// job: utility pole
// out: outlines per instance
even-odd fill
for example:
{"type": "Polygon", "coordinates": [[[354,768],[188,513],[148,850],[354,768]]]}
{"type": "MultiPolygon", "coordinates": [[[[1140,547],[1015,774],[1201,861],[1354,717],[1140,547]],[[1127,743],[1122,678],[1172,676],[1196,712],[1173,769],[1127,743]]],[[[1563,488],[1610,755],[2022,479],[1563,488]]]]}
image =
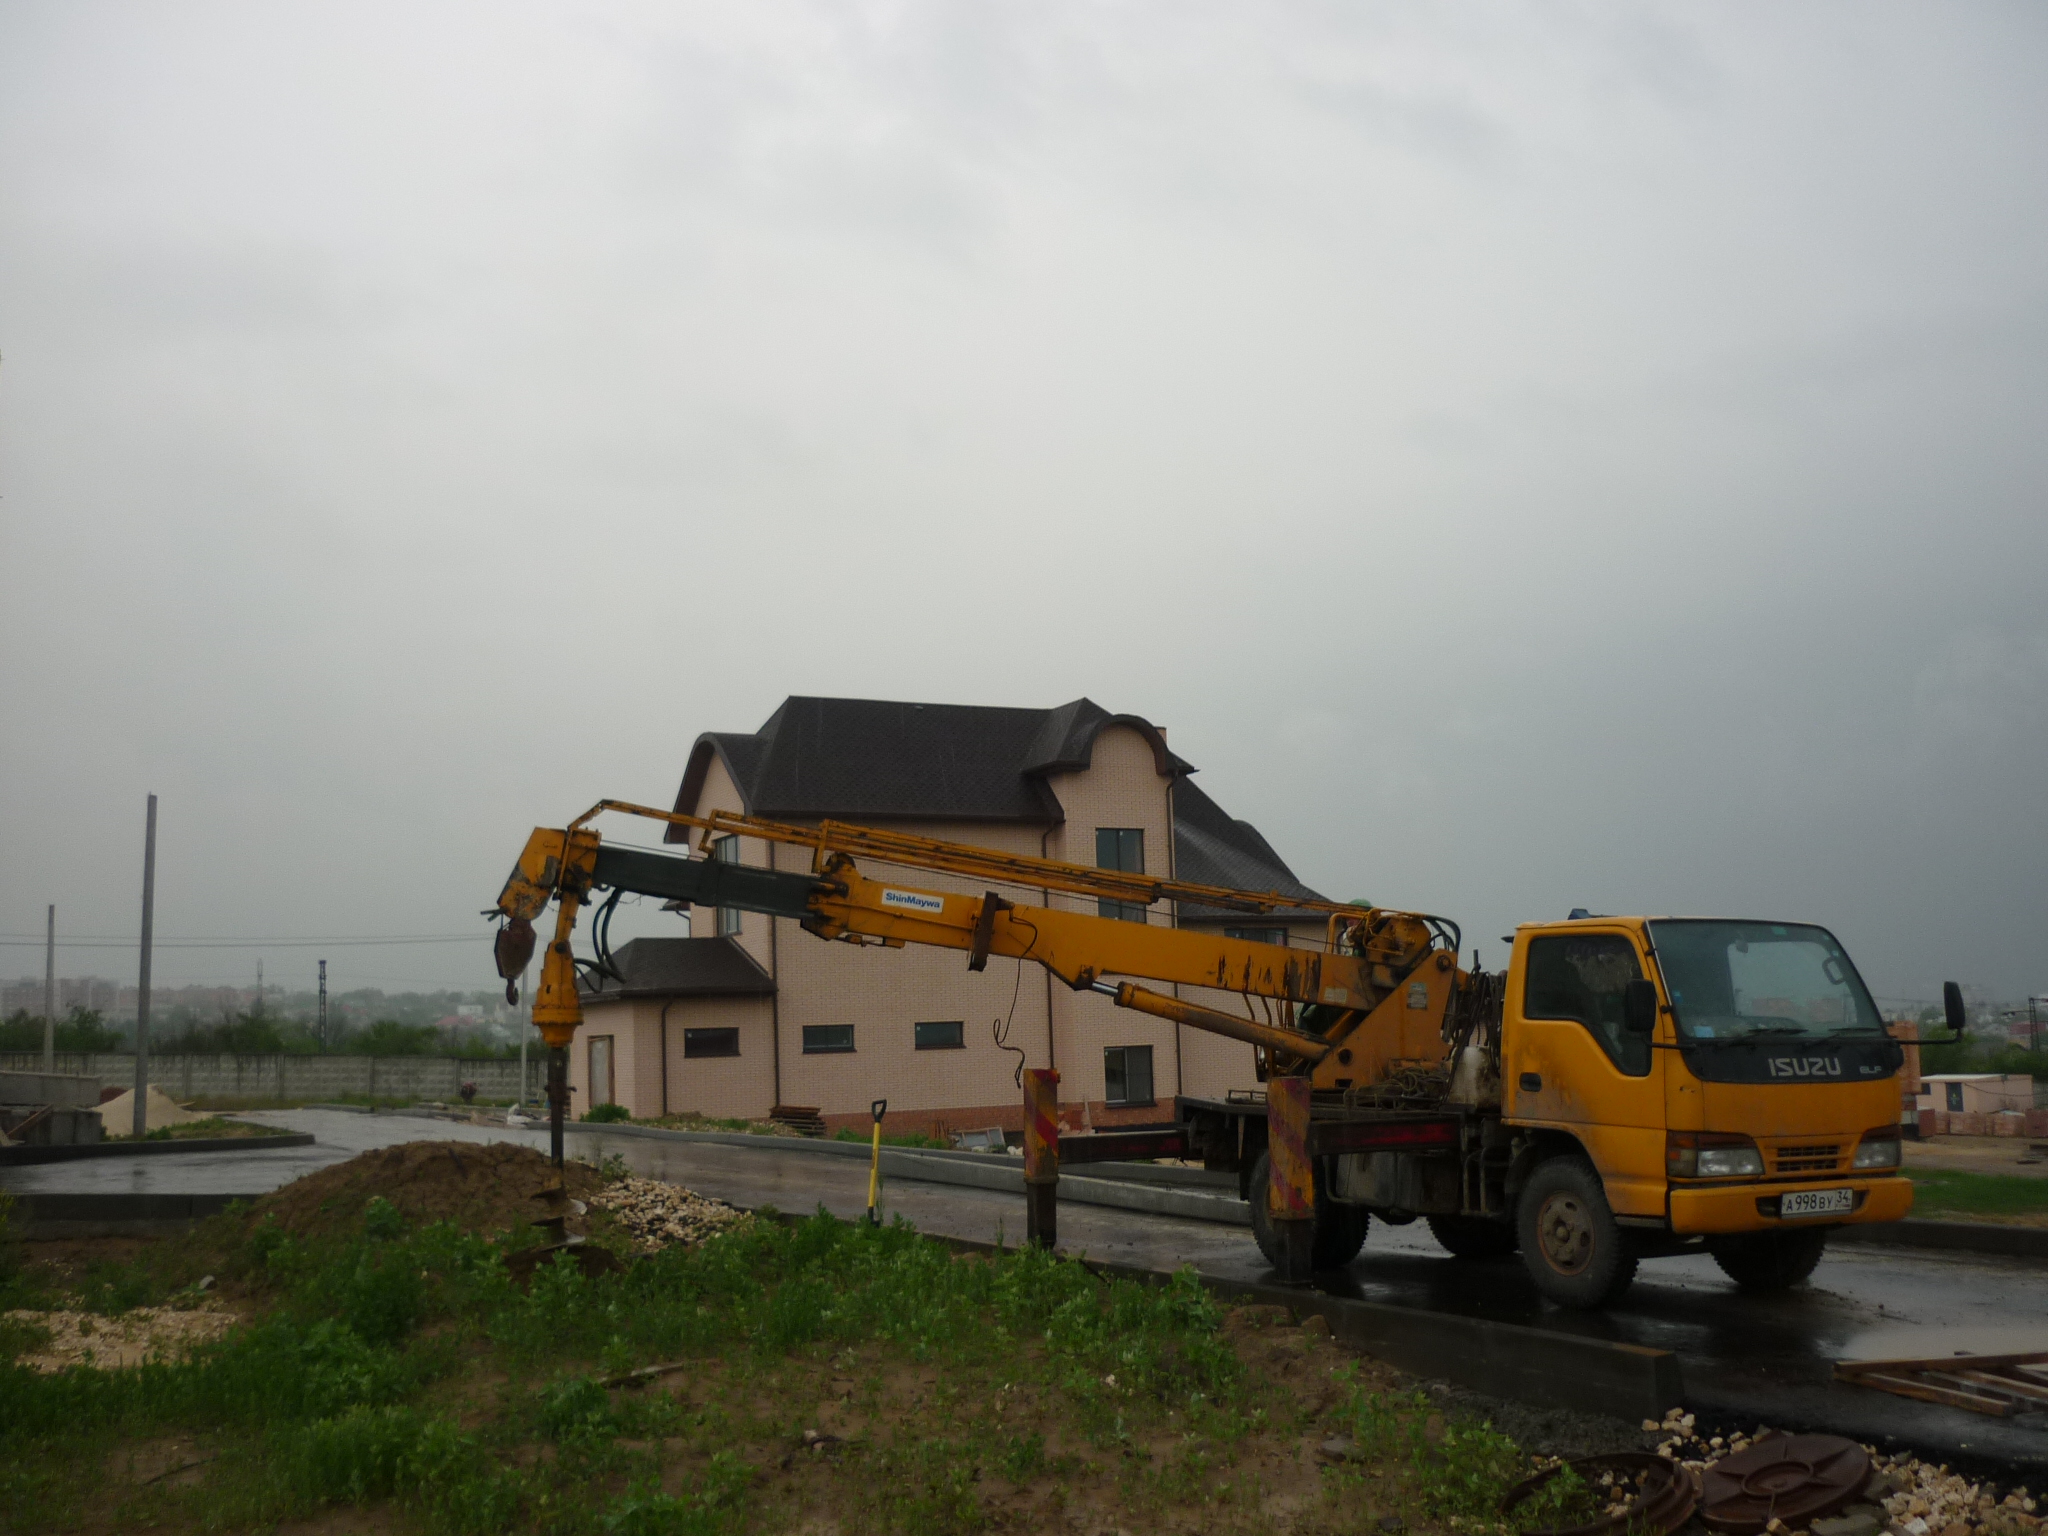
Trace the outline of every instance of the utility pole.
{"type": "Polygon", "coordinates": [[[147,809],[136,1032],[136,1059],[132,1135],[139,1141],[147,1131],[148,1042],[153,934],[153,908],[157,815],[157,795],[148,795],[147,809]]]}
{"type": "Polygon", "coordinates": [[[328,1047],[327,961],[321,958],[318,962],[318,994],[317,1031],[320,1050],[324,1053],[328,1047]]]}
{"type": "Polygon", "coordinates": [[[50,903],[47,918],[45,999],[43,1046],[43,1071],[54,1074],[54,1029],[56,1002],[54,956],[55,906],[50,903]]]}

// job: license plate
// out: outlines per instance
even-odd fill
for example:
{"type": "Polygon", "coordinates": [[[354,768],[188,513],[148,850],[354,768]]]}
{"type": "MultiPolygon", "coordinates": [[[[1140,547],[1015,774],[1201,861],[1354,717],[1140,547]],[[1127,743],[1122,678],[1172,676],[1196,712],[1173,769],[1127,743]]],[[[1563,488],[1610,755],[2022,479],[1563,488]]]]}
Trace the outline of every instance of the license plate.
{"type": "Polygon", "coordinates": [[[1797,1218],[1851,1214],[1854,1207],[1854,1190],[1845,1189],[1791,1191],[1782,1195],[1780,1201],[1780,1218],[1797,1218]]]}

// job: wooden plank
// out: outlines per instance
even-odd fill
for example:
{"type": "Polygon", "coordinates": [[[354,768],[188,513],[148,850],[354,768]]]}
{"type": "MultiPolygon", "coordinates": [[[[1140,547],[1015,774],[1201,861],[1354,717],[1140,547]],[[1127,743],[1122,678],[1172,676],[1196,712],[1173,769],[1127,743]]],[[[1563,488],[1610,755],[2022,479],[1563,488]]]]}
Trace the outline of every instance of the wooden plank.
{"type": "Polygon", "coordinates": [[[2025,1365],[2048,1365],[2048,1351],[2031,1351],[2011,1354],[1952,1354],[1945,1357],[1836,1361],[1837,1371],[1857,1373],[1870,1371],[1907,1372],[1922,1370],[1995,1369],[2025,1365]]]}
{"type": "Polygon", "coordinates": [[[1998,1385],[1986,1390],[1982,1382],[1971,1379],[1984,1373],[1965,1373],[1942,1371],[1925,1371],[1915,1373],[1915,1378],[1925,1385],[1946,1386],[1966,1392],[1995,1397],[2000,1400],[2018,1405],[2019,1399],[1998,1385]]]}
{"type": "Polygon", "coordinates": [[[1991,1372],[1974,1371],[1952,1373],[1963,1381],[1995,1388],[2000,1391],[2034,1402],[2048,1403],[2048,1385],[1991,1372]]]}
{"type": "Polygon", "coordinates": [[[1990,1398],[1964,1391],[1925,1383],[1906,1377],[1877,1372],[1847,1374],[1842,1379],[1902,1396],[1954,1406],[1993,1416],[2010,1416],[2015,1409],[2009,1401],[1990,1398]]]}

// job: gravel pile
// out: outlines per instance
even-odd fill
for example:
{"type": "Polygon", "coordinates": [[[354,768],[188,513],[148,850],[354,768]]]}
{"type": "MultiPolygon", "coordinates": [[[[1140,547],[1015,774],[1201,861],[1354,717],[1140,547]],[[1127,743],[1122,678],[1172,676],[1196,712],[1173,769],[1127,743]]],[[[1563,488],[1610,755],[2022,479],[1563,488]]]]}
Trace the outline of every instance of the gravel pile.
{"type": "MultiPolygon", "coordinates": [[[[1861,1502],[1851,1504],[1841,1515],[1814,1521],[1811,1533],[1772,1521],[1771,1531],[1786,1536],[1873,1536],[1880,1530],[1895,1536],[2027,1536],[2042,1529],[2035,1501],[2024,1486],[2006,1492],[1989,1483],[1978,1483],[1909,1454],[1886,1456],[1866,1444],[1873,1472],[1861,1502]]],[[[1661,1436],[1656,1452],[1696,1472],[1776,1432],[1761,1424],[1752,1434],[1697,1436],[1694,1415],[1674,1408],[1661,1421],[1643,1420],[1643,1431],[1661,1436]]]]}
{"type": "Polygon", "coordinates": [[[672,1184],[629,1175],[607,1185],[587,1200],[592,1209],[608,1211],[643,1251],[652,1252],[673,1244],[694,1245],[752,1219],[747,1213],[725,1203],[672,1184]]]}
{"type": "Polygon", "coordinates": [[[228,1311],[139,1306],[112,1317],[69,1310],[46,1312],[15,1310],[4,1314],[6,1320],[42,1331],[47,1336],[22,1354],[18,1363],[33,1371],[48,1374],[79,1366],[113,1369],[136,1367],[150,1360],[170,1361],[185,1358],[195,1347],[220,1337],[236,1324],[237,1318],[228,1311]]]}

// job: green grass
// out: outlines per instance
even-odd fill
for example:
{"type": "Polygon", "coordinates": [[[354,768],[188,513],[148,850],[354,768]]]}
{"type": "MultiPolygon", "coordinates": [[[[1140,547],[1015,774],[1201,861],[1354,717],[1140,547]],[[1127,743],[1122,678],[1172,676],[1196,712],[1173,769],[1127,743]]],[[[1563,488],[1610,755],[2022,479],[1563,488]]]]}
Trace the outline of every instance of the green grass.
{"type": "MultiPolygon", "coordinates": [[[[884,1133],[881,1139],[882,1145],[908,1148],[947,1149],[950,1143],[945,1139],[921,1132],[913,1131],[899,1134],[884,1133]]],[[[862,1130],[851,1127],[841,1127],[834,1135],[833,1140],[871,1145],[873,1136],[872,1129],[862,1130]]]]}
{"type": "Polygon", "coordinates": [[[245,1121],[233,1120],[214,1113],[203,1118],[149,1131],[143,1137],[147,1140],[173,1140],[215,1138],[258,1138],[289,1134],[285,1129],[245,1121]]]}
{"type": "Polygon", "coordinates": [[[1914,1215],[1928,1215],[1938,1212],[1974,1215],[2019,1215],[2048,1214],[2048,1179],[1974,1172],[1965,1170],[1914,1170],[1909,1174],[1915,1187],[1914,1215]]]}
{"type": "MultiPolygon", "coordinates": [[[[1334,1345],[1251,1313],[1228,1314],[1187,1270],[1158,1286],[1108,1278],[1038,1251],[962,1256],[906,1227],[761,1220],[692,1249],[671,1248],[596,1280],[563,1263],[516,1287],[497,1244],[442,1223],[411,1229],[385,1200],[371,1199],[351,1237],[312,1244],[239,1211],[64,1284],[17,1270],[0,1301],[116,1308],[176,1297],[204,1264],[254,1319],[182,1362],[42,1375],[0,1364],[0,1530],[258,1530],[348,1507],[400,1529],[439,1532],[535,1531],[557,1536],[749,1536],[828,1522],[849,1536],[941,1536],[1099,1528],[1264,1532],[1273,1524],[1269,1495],[1318,1501],[1317,1530],[1368,1533],[1389,1513],[1478,1519],[1530,1465],[1514,1444],[1485,1426],[1442,1419],[1423,1398],[1370,1391],[1358,1364],[1330,1373],[1334,1345]],[[1372,1459],[1341,1472],[1297,1459],[1302,1441],[1349,1429],[1372,1459]],[[652,1363],[685,1363],[648,1390],[608,1387],[607,1379],[652,1363]],[[835,1423],[845,1440],[812,1452],[802,1432],[835,1423]]],[[[0,1360],[34,1342],[32,1327],[0,1336],[0,1360]]]]}

